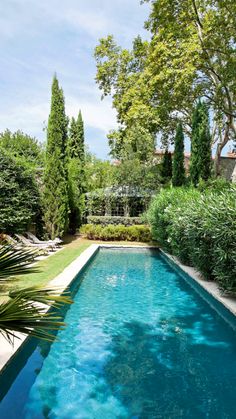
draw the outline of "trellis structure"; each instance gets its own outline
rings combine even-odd
[[[147,209],[151,199],[154,195],[154,191],[148,190],[144,190],[137,187],[121,186],[117,187],[113,186],[88,193],[86,195],[86,201],[87,215],[106,216],[114,216],[135,217],[139,216]]]

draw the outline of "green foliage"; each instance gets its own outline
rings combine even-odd
[[[30,165],[30,167],[43,167],[44,163],[44,150],[42,145],[34,138],[33,138],[19,130],[14,133],[8,130],[6,130],[0,134],[0,147],[5,153],[9,153],[11,156],[16,158],[21,163]]]
[[[81,227],[80,232],[84,235],[89,239],[95,240],[114,241],[114,240],[125,241],[150,242],[151,238],[149,226],[139,225],[128,226],[120,225],[110,225],[104,226],[100,225],[88,224]]]
[[[152,161],[144,163],[139,160],[136,155],[130,154],[129,159],[123,160],[120,164],[116,166],[116,169],[114,173],[114,180],[113,184],[119,186],[123,186],[136,187],[141,189],[150,191],[157,190],[160,186],[161,181],[160,170],[160,165],[152,163]]]
[[[171,152],[168,151],[168,149],[166,149],[162,160],[160,169],[160,173],[163,183],[165,183],[172,179],[172,157]]]
[[[74,158],[78,157],[78,132],[77,125],[76,121],[74,117],[72,117],[71,120],[70,124],[69,135],[67,143],[67,154],[69,158]]]
[[[193,114],[192,129],[191,151],[190,170],[190,174],[191,180],[196,187],[200,179],[207,180],[211,175],[211,138],[210,134],[209,121],[208,110],[206,104],[199,101],[198,102],[195,109]]]
[[[76,228],[80,226],[82,221],[82,216],[84,209],[84,197],[83,195],[86,190],[86,180],[85,161],[84,138],[84,129],[81,111],[80,110],[77,121],[72,117],[70,128],[70,133],[67,146],[68,175],[68,186],[69,208],[69,229],[70,233],[75,234]]]
[[[79,111],[78,117],[76,121],[74,117],[72,117],[70,126],[68,142],[67,143],[67,154],[69,158],[77,158],[81,161],[84,161],[85,154],[84,145],[84,126],[81,111]]]
[[[184,136],[183,132],[182,125],[180,122],[177,127],[177,129],[175,139],[175,145],[173,161],[173,176],[172,180],[173,186],[182,186],[185,182],[185,177],[184,156]]]
[[[217,281],[221,289],[230,292],[236,293],[236,188],[231,185],[231,187],[216,190],[209,188],[202,192],[194,188],[175,188],[168,190],[163,190],[153,201],[148,214],[148,219],[150,223],[153,236],[161,245],[165,249],[177,256],[185,263],[195,266],[203,275],[207,279],[213,279]]]
[[[105,210],[106,198],[103,190],[99,189],[91,192],[90,193],[88,198],[87,196],[86,205],[86,209],[88,214],[91,215],[102,216],[105,212]]]
[[[44,218],[47,231],[49,235],[52,239],[58,236],[62,236],[67,229],[68,223],[68,195],[66,155],[67,135],[67,129],[68,121],[65,112],[65,108],[63,92],[58,83],[56,76],[54,76],[52,85],[51,108],[48,122],[47,135],[46,161],[44,175],[44,189],[43,193],[44,213]]]
[[[112,131],[108,134],[109,144],[111,151],[110,153],[113,158],[124,159],[130,159],[131,154],[135,155],[136,159],[142,162],[149,161],[153,157],[153,153],[155,148],[155,136],[146,128],[137,122],[133,123],[131,127],[121,128],[116,131]]]
[[[168,208],[177,207],[178,204],[182,196],[188,194],[188,189],[182,188],[170,188],[168,189],[162,189],[158,195],[152,201],[149,209],[147,215],[147,220],[151,226],[151,230],[153,238],[165,249],[169,251],[171,250],[171,246],[169,240],[168,231],[171,221],[167,212]]]
[[[89,192],[94,191],[98,189],[102,189],[114,185],[114,174],[116,170],[116,166],[112,165],[110,161],[104,161],[98,158],[94,155],[86,151],[85,156],[85,168],[86,190]]]
[[[133,150],[142,161],[146,159],[146,155],[154,148],[155,142],[155,136],[154,135],[158,121],[156,117],[156,109],[152,105],[150,99],[150,85],[147,86],[146,79],[142,80],[142,73],[144,69],[144,64],[147,56],[148,42],[144,41],[139,37],[134,39],[132,50],[122,49],[116,45],[113,36],[109,35],[101,40],[95,51],[95,57],[97,64],[97,71],[96,80],[104,96],[112,94],[113,100],[113,106],[117,111],[117,120],[121,124],[117,131],[112,131],[108,136],[112,157],[119,158],[127,153],[126,145]]]
[[[0,332],[9,342],[13,343],[16,336],[15,332],[21,333],[43,339],[51,341],[55,339],[55,331],[61,328],[65,324],[61,321],[61,317],[54,311],[45,311],[45,307],[50,305],[56,309],[72,302],[67,295],[57,295],[56,291],[49,288],[40,288],[36,287],[24,288],[17,288],[13,290],[10,286],[10,277],[22,274],[31,273],[37,270],[30,266],[34,260],[35,254],[29,250],[21,249],[16,250],[13,246],[9,246],[2,245],[0,251],[0,278],[3,282],[3,285],[0,284],[1,297],[0,310]]]
[[[96,225],[98,224],[103,226],[110,225],[121,225],[128,226],[137,225],[141,225],[143,220],[139,217],[131,217],[111,216],[88,216],[87,219],[88,224],[92,224]]]
[[[7,244],[3,244],[2,242],[0,250],[0,280],[5,279],[11,276],[14,276],[29,273],[37,272],[37,268],[30,266],[35,260],[37,253],[27,249],[15,249],[13,245]]]
[[[84,139],[84,124],[81,111],[80,110],[78,116],[77,120],[78,138],[79,139],[78,144],[78,156],[82,162],[83,161],[84,161],[85,156]]]
[[[36,220],[40,212],[40,199],[38,189],[34,177],[34,173],[30,170],[28,166],[25,167],[13,158],[1,151],[0,158],[0,197],[1,195],[0,204],[0,231],[2,232],[11,233],[22,232],[26,231],[30,223]]]
[[[73,158],[68,160],[68,192],[70,213],[69,216],[69,231],[71,234],[75,234],[76,228],[80,226],[82,221],[82,218],[85,206],[85,200],[84,196],[85,184],[84,176],[83,163],[77,158]]]
[[[144,41],[139,38],[134,40],[133,48],[129,50],[120,48],[111,35],[101,39],[95,50],[95,55],[97,66],[97,73],[96,80],[104,96],[112,95],[113,106],[116,110],[118,122],[121,123],[120,130],[112,133],[113,147],[117,153],[123,146],[122,130],[131,128],[136,122],[153,134],[161,133],[164,144],[172,140],[180,114],[185,132],[191,134],[191,123],[193,107],[199,97],[205,98],[209,106],[214,128],[212,134],[217,145],[217,164],[221,151],[230,139],[234,139],[236,134],[235,112],[236,102],[235,64],[236,26],[236,5],[235,1],[206,0],[202,1],[190,0],[146,0],[150,5],[150,14],[145,26],[150,32],[150,42]]]

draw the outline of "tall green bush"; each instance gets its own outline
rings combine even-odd
[[[154,199],[147,215],[150,223],[153,236],[160,244],[163,248],[180,258],[182,262],[195,266],[203,275],[207,279],[211,279],[216,280],[222,289],[231,292],[236,292],[236,188],[233,186],[224,187],[223,190],[210,188],[203,191],[193,188],[175,188],[168,190],[164,190]]]
[[[187,189],[183,188],[170,188],[168,189],[162,189],[155,199],[152,200],[147,216],[148,221],[151,226],[152,235],[154,240],[155,240],[165,249],[170,251],[171,247],[168,231],[172,222],[170,217],[169,212],[175,208],[178,209],[179,204],[187,195]]]
[[[44,149],[42,144],[34,138],[26,134],[19,130],[13,133],[8,129],[1,133],[0,134],[0,149],[10,154],[11,156],[16,158],[20,163],[24,164],[28,164],[31,168],[38,167],[43,167],[44,163]]]
[[[38,188],[34,178],[34,172],[27,167],[29,166],[20,164],[17,160],[2,152],[0,154],[0,232],[9,233],[25,232],[31,223],[39,220],[40,216],[40,198]]]

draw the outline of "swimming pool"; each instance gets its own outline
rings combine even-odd
[[[0,418],[22,418],[26,419],[55,418],[109,419],[118,418],[236,418],[235,392],[236,384],[236,333],[233,327],[222,318],[157,251],[132,249],[101,249],[73,285],[74,303],[65,314],[67,328],[58,332],[59,340],[50,345],[30,339],[0,380],[2,399],[0,406]]]

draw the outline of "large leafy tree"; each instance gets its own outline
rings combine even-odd
[[[150,150],[154,151],[155,141],[155,133],[157,128],[158,120],[157,113],[150,100],[150,86],[146,84],[143,75],[145,61],[147,56],[148,42],[142,40],[139,36],[134,39],[132,50],[122,49],[116,44],[113,36],[110,35],[106,38],[101,39],[99,44],[95,50],[95,56],[97,64],[97,71],[96,80],[102,92],[102,98],[108,95],[112,95],[113,101],[113,106],[117,112],[117,118],[120,125],[118,129],[109,133],[108,137],[111,150],[111,155],[115,158],[119,158],[125,153],[127,153],[126,147],[137,153],[137,157],[143,160],[149,155]]]
[[[122,160],[126,159],[130,159],[130,155],[135,154],[135,158],[137,158],[142,162],[148,161],[153,158],[153,154],[155,147],[156,142],[155,139],[155,135],[146,128],[138,123],[135,123],[129,127],[124,128],[120,128],[112,131],[108,134],[109,144],[111,151],[111,155],[115,158]]]
[[[69,210],[68,203],[68,179],[66,155],[67,139],[67,134],[68,120],[65,114],[65,107],[63,91],[59,86],[56,76],[54,76],[52,85],[51,108],[48,122],[47,133],[46,161],[44,175],[44,189],[43,193],[44,203],[44,217],[46,228],[51,238],[53,239],[57,236],[62,236],[67,229],[68,225],[68,214]]]
[[[184,137],[182,125],[180,122],[177,127],[175,139],[175,145],[173,161],[173,173],[172,182],[173,186],[182,186],[185,182],[185,177],[184,156]]]
[[[177,112],[181,114],[185,125],[185,129],[189,131],[191,137],[191,119],[192,107],[197,97],[202,96],[208,101],[213,119],[212,142],[217,144],[215,164],[216,172],[219,173],[219,158],[222,150],[229,140],[235,138],[236,132],[235,118],[236,114],[236,87],[235,76],[236,56],[235,52],[236,38],[236,1],[208,0],[177,0],[173,2],[169,0],[150,0],[151,6],[151,12],[146,27],[151,31],[152,37],[146,71],[150,76],[151,83],[153,83],[157,92],[157,106],[167,108],[167,117],[174,118]]]
[[[1,151],[0,156],[0,231],[8,233],[25,232],[30,224],[38,219],[41,209],[40,198],[38,188],[34,176],[34,171],[30,170],[28,165],[24,165],[17,160],[16,158],[10,157],[8,153]]]
[[[206,104],[199,101],[198,102],[195,109],[193,114],[192,133],[191,149],[190,172],[190,176],[193,183],[196,186],[200,179],[207,180],[211,175],[211,138],[210,134],[209,121],[208,110]]]
[[[151,39],[149,43],[136,38],[132,51],[122,50],[115,42],[112,36],[102,39],[95,51],[95,55],[97,62],[97,81],[104,95],[111,94],[113,99],[113,105],[117,111],[118,121],[126,127],[138,121],[140,125],[155,133],[162,132],[162,138],[165,144],[173,137],[178,121],[181,117],[185,133],[191,138],[191,122],[194,105],[198,97],[204,98],[208,103],[212,117],[213,127],[211,135],[212,143],[216,143],[216,149],[215,170],[219,173],[219,158],[224,147],[230,140],[235,138],[236,130],[235,120],[236,114],[235,106],[236,92],[235,72],[236,60],[235,48],[236,42],[236,4],[234,0],[227,1],[217,0],[147,0],[151,5],[150,15],[145,27],[151,32]],[[121,139],[120,135],[116,138]]]

